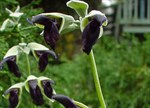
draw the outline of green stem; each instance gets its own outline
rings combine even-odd
[[[38,58],[35,52],[36,51],[32,51],[33,56],[35,57],[36,61],[38,61]]]
[[[81,108],[89,108],[87,106],[82,103],[81,103],[77,101],[73,101],[75,104]]]
[[[33,108],[37,108],[37,106],[33,104]]]
[[[28,54],[26,54],[27,65],[28,75],[31,75],[30,64],[28,56]]]
[[[91,66],[92,71],[95,85],[97,93],[101,106],[101,108],[106,108],[105,102],[103,96],[101,88],[99,79],[96,65],[94,55],[92,49],[89,55]]]

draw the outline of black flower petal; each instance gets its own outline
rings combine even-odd
[[[65,108],[78,108],[69,97],[63,95],[59,95],[57,94],[58,95],[53,95],[52,98],[53,99],[57,101],[62,104]]]
[[[100,31],[100,27],[101,25],[96,19],[92,19],[88,24],[83,31],[82,36],[82,49],[85,53],[89,54],[92,48],[92,47],[95,43],[99,36]]]
[[[52,97],[53,93],[52,84],[55,83],[51,80],[42,80],[42,84],[44,91],[45,95],[50,98]]]
[[[6,61],[7,62],[8,68],[10,72],[14,73],[16,77],[20,77],[21,75],[21,74],[18,67],[16,63],[16,59],[15,56],[10,56],[12,57],[8,57],[1,61],[0,64],[0,68],[1,70],[3,65]]]
[[[43,103],[44,105],[44,101],[43,96],[39,87],[37,84],[37,80],[31,80],[27,83],[29,84],[29,89],[31,98],[33,99],[33,103],[38,106],[42,105]]]
[[[12,58],[13,57],[8,57],[4,59],[0,62],[0,71],[3,67],[4,63],[8,61],[8,60]]]
[[[13,89],[10,91],[9,100],[9,104],[10,102],[9,108],[16,108],[16,107],[18,104],[19,100],[18,96],[19,94],[19,90],[17,89]]]
[[[45,69],[48,64],[48,58],[49,54],[55,61],[57,58],[56,54],[52,51],[48,50],[49,51],[43,51],[40,56],[39,61],[39,69],[41,72],[45,70]]]
[[[39,24],[44,25],[44,38],[47,44],[50,45],[50,46],[54,51],[56,43],[58,41],[59,37],[59,33],[58,29],[56,25],[56,22],[51,20],[51,19],[43,15],[36,15],[38,16],[34,16],[32,19],[32,22],[35,23]]]
[[[39,62],[39,69],[41,72],[45,70],[45,69],[48,64],[48,54],[47,53],[43,53],[40,57]]]

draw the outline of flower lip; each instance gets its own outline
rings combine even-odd
[[[102,25],[107,19],[104,15],[102,15],[96,14],[98,15],[94,15],[92,19],[95,20],[97,20],[100,24],[101,27]]]
[[[52,98],[53,99],[57,101],[62,104],[65,108],[78,108],[69,97],[63,95],[57,94],[55,95],[53,95]]]
[[[34,104],[39,106],[45,103],[44,102],[43,96],[41,92],[40,88],[37,84],[37,80],[30,80],[28,81],[29,87],[30,95],[33,100],[33,102]]]
[[[8,57],[4,59],[0,62],[0,71],[3,67],[4,63],[13,58],[15,56],[10,56],[12,57]]]
[[[4,58],[0,63],[0,69],[2,69],[4,63],[6,62],[8,66],[9,71],[14,73],[16,77],[20,77],[21,75],[21,74],[18,67],[16,63],[16,57],[14,56],[9,56],[11,57]]]
[[[29,24],[34,25],[34,23],[32,22],[33,21],[28,18],[26,19]]]
[[[52,83],[53,85],[54,83],[54,81],[52,80],[43,80],[41,81],[44,91],[45,95],[50,98],[52,97],[53,93]]]
[[[39,66],[39,69],[41,72],[44,71],[49,62],[48,59],[49,54],[54,60],[57,60],[58,57],[56,55],[53,51],[47,50],[46,51],[38,52],[36,53],[40,56],[39,60],[39,64],[38,62]]]
[[[89,54],[92,48],[92,47],[95,43],[99,36],[100,30],[100,23],[95,19],[93,19],[93,21],[92,19],[84,29],[82,35],[82,49],[85,53]]]
[[[17,104],[18,106],[19,100],[19,96],[18,98],[19,92],[20,91],[16,88],[12,89],[9,91],[10,96],[9,94],[9,104],[10,102],[9,108],[16,108]]]
[[[50,50],[46,50],[45,53],[46,53],[53,57],[55,60],[59,58],[58,57],[55,53],[55,52]]]
[[[34,23],[42,24],[43,25],[47,25],[48,22],[53,20],[51,20],[51,19],[43,15],[35,15],[37,16],[33,16],[31,21]]]
[[[8,60],[7,63],[9,71],[14,73],[16,77],[21,77],[21,74],[17,65],[13,60]]]
[[[28,22],[32,24],[39,24],[44,26],[44,33],[43,31],[45,41],[49,46],[50,44],[50,47],[54,50],[55,50],[55,46],[57,41],[58,41],[59,37],[59,29],[58,31],[59,28],[57,27],[60,27],[59,23],[57,23],[57,21],[55,19],[53,20],[45,16],[40,14],[40,15],[33,16],[31,21],[30,19]]]
[[[47,44],[51,46],[50,47],[54,50],[55,50],[56,43],[59,39],[59,31],[57,27],[56,23],[55,23],[51,21],[50,21],[47,23],[46,24],[44,27],[44,38]]]

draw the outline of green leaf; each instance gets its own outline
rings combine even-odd
[[[31,50],[35,50],[39,51],[44,50],[50,50],[48,48],[42,45],[35,42],[32,42],[28,44],[28,46]]]
[[[4,57],[4,59],[11,56],[15,56],[19,54],[19,46],[17,45],[15,46],[14,46],[8,50]]]
[[[78,25],[74,22],[76,22],[72,16],[60,13],[54,13],[56,12],[52,13],[54,12],[50,13],[43,13],[40,15],[44,15],[50,17],[52,19],[60,20],[61,25],[60,23],[59,33],[62,34],[69,33],[67,32],[73,31],[73,30],[78,28]]]
[[[86,2],[77,0],[71,0],[67,2],[67,6],[75,10],[78,15],[83,18],[84,17],[87,15],[88,8],[89,6]]]

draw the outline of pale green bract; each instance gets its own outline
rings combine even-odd
[[[59,33],[62,34],[63,34],[73,31],[75,29],[79,28],[77,24],[76,23],[76,22],[72,16],[60,13],[53,12],[51,13],[43,13],[39,15],[43,15],[46,16],[52,19],[57,19],[55,20],[60,19],[61,20],[61,24],[59,29]]]
[[[4,57],[4,59],[8,57],[15,56],[19,54],[19,49],[18,51],[19,47],[17,44],[16,46],[14,46],[8,50]]]
[[[7,99],[9,98],[9,94],[12,89],[19,89],[19,95],[18,93],[19,100],[18,98],[19,101],[16,107],[17,108],[18,108],[19,104],[20,104],[21,100],[22,89],[24,85],[24,82],[19,82],[21,83],[17,83],[13,85],[5,91],[3,95],[2,96]]]
[[[87,15],[88,10],[89,6],[86,2],[78,0],[71,0],[67,2],[67,6],[75,10],[78,15],[83,18],[84,17]]]
[[[28,44],[27,47],[28,47],[32,50],[40,51],[43,50],[50,50],[48,48],[42,45],[35,42],[32,42]]]
[[[39,78],[38,76],[38,84],[42,92],[42,93],[44,96],[46,98],[52,102],[56,101],[54,100],[49,98],[45,95],[43,87],[41,83],[41,81],[46,80],[51,80],[51,79],[44,76],[40,76]],[[51,94],[56,94],[56,92],[53,88],[53,93]]]
[[[18,83],[17,83],[13,85],[4,92],[3,96],[6,98],[8,98],[8,93],[9,93],[11,89],[16,89],[14,88],[18,89],[17,88],[21,91],[22,91],[22,87],[24,86],[24,83],[22,82]]]
[[[27,80],[25,82],[25,88],[27,92],[29,92],[29,88],[28,81],[33,80],[37,80],[37,77],[33,76],[35,75],[32,75],[28,76]]]
[[[18,54],[22,52],[28,54],[29,54],[31,50],[32,51],[43,51],[48,50],[50,49],[42,45],[35,42],[32,42],[28,44],[24,43],[19,43],[19,45],[14,46],[8,50],[4,57],[4,59],[8,57],[20,55]]]

